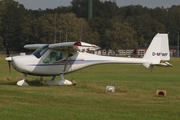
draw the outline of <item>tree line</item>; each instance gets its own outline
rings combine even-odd
[[[151,8],[144,7],[140,5],[133,5],[121,7],[118,7],[115,2],[107,1],[93,0],[93,17],[88,20],[88,0],[72,0],[71,6],[61,6],[53,9],[37,10],[26,9],[23,5],[13,0],[2,0],[0,3],[0,49],[4,51],[5,44],[8,43],[12,51],[24,51],[23,47],[25,44],[40,43],[53,43],[71,41],[82,41],[91,43],[96,44],[105,49],[113,49],[116,51],[119,47],[124,49],[144,44],[149,44],[152,39],[156,33],[168,33],[169,35],[170,45],[177,45],[177,36],[179,35],[180,27],[180,5],[174,5],[169,8],[159,7],[153,9]]]

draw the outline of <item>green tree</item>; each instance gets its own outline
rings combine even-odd
[[[115,16],[117,12],[118,8],[117,4],[116,3],[116,2],[107,1],[103,2],[102,2],[99,0],[93,0],[93,17],[98,17],[106,19],[110,19],[114,17],[112,16]],[[71,4],[72,6],[72,12],[76,14],[77,16],[78,17],[87,18],[88,14],[88,0],[72,0]]]
[[[20,26],[21,32],[20,37],[24,44],[29,43],[34,43],[34,41],[33,34],[34,36],[33,29],[33,23],[34,19],[32,17],[28,12],[25,16],[24,14],[23,21]]]
[[[5,10],[4,6],[2,1],[0,1],[0,50],[3,50],[4,49],[3,42],[3,37],[2,36],[3,32],[2,23],[3,17]]]
[[[144,7],[140,5],[129,5],[131,6],[126,6],[119,8],[119,11],[118,9],[117,14],[121,16],[124,20],[128,18],[129,17],[135,16],[139,16],[143,14],[148,14],[149,13],[149,9],[146,7]]]
[[[156,20],[166,26],[167,26],[168,22],[168,17],[167,19],[168,15],[168,10],[164,8],[161,8],[157,7],[153,9],[150,9],[149,11],[149,15],[155,20]]]
[[[71,4],[72,8],[72,12],[73,12],[78,16],[76,17],[87,18],[88,14],[87,16],[88,10],[88,0],[72,0]]]
[[[177,43],[177,31],[180,31],[180,5],[173,5],[171,8],[167,9],[168,15],[167,14],[168,18],[167,16],[168,21],[167,26],[166,25],[167,30],[169,33],[170,40],[170,44],[176,45]]]
[[[8,42],[10,44],[10,48],[13,50],[21,50],[22,48],[21,46],[24,44],[22,39],[20,37],[21,31],[20,26],[23,21],[23,16],[27,13],[24,11],[26,11],[23,5],[18,3],[13,0],[2,0],[3,4],[5,8],[5,10],[2,21],[2,27],[3,31],[2,36],[4,40],[4,42]]]
[[[90,27],[87,22],[86,19],[82,18],[77,18],[75,14],[73,13],[69,13],[65,14],[60,14],[57,20],[58,21],[57,28],[58,28],[57,30],[62,32],[62,40],[65,41],[81,41],[90,42],[92,39],[94,35],[93,34]],[[94,43],[96,41],[95,39]]]
[[[133,28],[130,27],[128,23],[125,23],[115,22],[113,26],[113,29],[111,30],[107,29],[104,37],[104,40],[102,41],[104,45],[104,48],[109,49],[113,49],[117,54],[117,49],[120,48],[126,49],[131,47],[137,44],[136,43],[134,40],[135,33],[136,33]]]
[[[97,0],[94,1],[94,7],[93,5],[94,9],[93,8],[94,12],[93,10],[94,14],[94,17],[99,17],[105,19],[112,19],[113,17],[117,15],[118,7],[116,3],[116,2],[107,1],[103,2],[101,2]]]
[[[132,26],[135,31],[136,29],[136,38],[135,38],[138,42],[139,45],[146,43],[150,43],[150,40],[151,42],[153,36],[158,33],[162,33],[166,32],[166,30],[165,26],[157,21],[147,14],[143,14],[143,15],[131,17],[128,17],[127,22],[128,20],[128,23]]]
[[[38,19],[34,19],[33,22],[27,20],[26,25],[24,25],[28,27],[24,27],[24,34],[26,34],[31,36],[34,38],[29,42],[40,43],[52,43],[59,42],[74,41],[97,42],[97,41],[99,38],[97,34],[95,32],[93,33],[86,20],[82,18],[77,18],[75,14],[73,13],[60,14],[54,13],[56,14],[46,14],[37,18]],[[29,26],[31,25],[32,27]]]
[[[97,32],[101,35],[104,35],[107,28],[108,29],[112,29],[113,24],[112,24],[111,20],[107,19],[103,19],[99,17],[93,17],[95,18],[91,18],[89,22],[89,24],[92,29],[92,30]]]

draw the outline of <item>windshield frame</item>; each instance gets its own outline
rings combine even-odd
[[[48,46],[50,45],[45,45],[39,48],[31,54],[38,58],[42,58],[40,57],[43,56],[45,52],[49,49]]]

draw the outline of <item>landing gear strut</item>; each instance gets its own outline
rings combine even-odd
[[[64,79],[64,75],[62,74],[60,74],[60,79],[61,77],[60,81],[55,80],[56,76],[52,76],[54,77],[50,80],[46,82],[48,83],[45,84],[52,86],[53,85],[72,85],[72,82],[66,79]]]
[[[66,79],[64,79],[64,75],[62,74],[60,74],[60,79],[61,77],[60,81],[56,80],[55,81],[56,76],[53,76],[51,80],[47,81],[47,83],[46,84],[50,86],[57,85],[76,85],[76,82],[73,80],[72,82]],[[17,85],[20,86],[29,86],[29,85],[25,80],[25,79],[27,75],[25,74],[23,74],[23,79],[17,82]],[[41,78],[42,80],[42,75]]]
[[[26,74],[23,74],[23,79],[17,82],[17,85],[20,86],[29,86],[29,85],[26,81],[25,83]]]

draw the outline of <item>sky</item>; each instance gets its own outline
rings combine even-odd
[[[43,10],[47,8],[57,8],[59,6],[70,6],[72,0],[14,0],[16,1],[20,2],[19,3],[24,5],[25,7],[25,8],[34,10],[38,10],[40,8]],[[180,5],[180,0],[115,0],[118,6],[120,7],[130,5],[140,5],[145,6],[149,8],[161,7],[163,6],[165,8],[171,7],[173,5]],[[109,0],[100,0],[103,1],[111,1]]]

